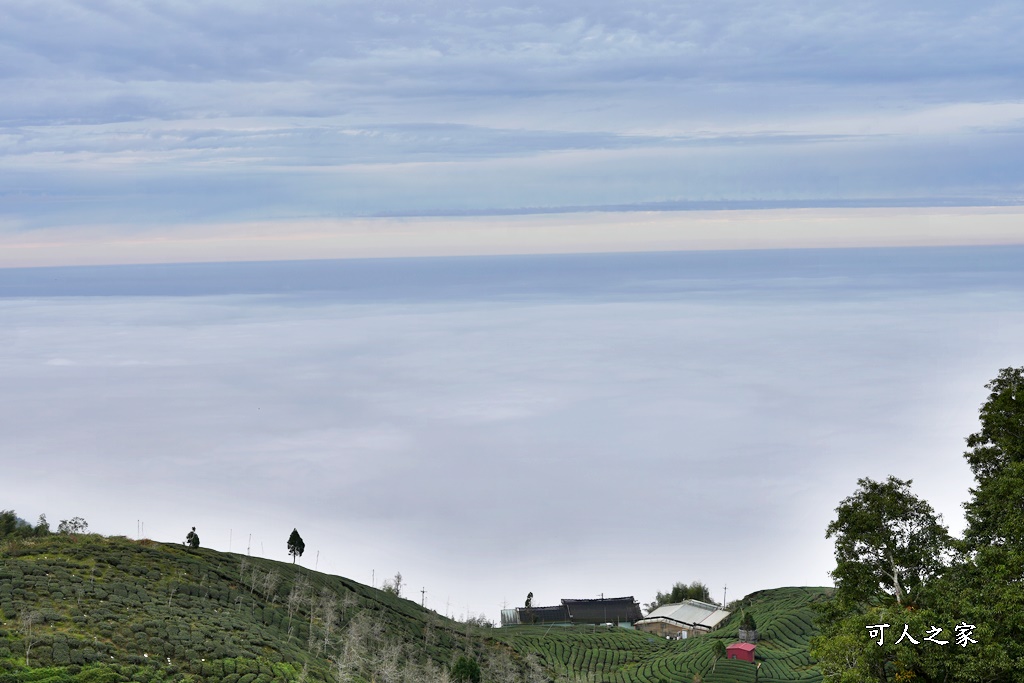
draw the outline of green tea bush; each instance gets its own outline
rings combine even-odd
[[[222,663],[215,661],[204,661],[200,662],[201,668],[200,674],[205,678],[214,678],[219,679],[224,675]]]
[[[58,666],[66,666],[71,664],[70,648],[66,642],[55,642],[52,647],[52,652],[51,654],[53,663]]]
[[[75,683],[119,683],[126,680],[111,668],[95,666],[85,666],[75,678]]]

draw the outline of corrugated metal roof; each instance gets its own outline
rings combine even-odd
[[[562,603],[568,610],[571,620],[576,623],[634,622],[643,616],[638,604],[632,596],[617,598],[589,599],[563,599]]]
[[[640,623],[651,621],[668,621],[693,626],[702,626],[710,628],[714,628],[730,615],[730,612],[720,609],[715,605],[694,600],[689,600],[682,603],[660,606],[645,617]]]
[[[724,610],[716,610],[703,621],[701,625],[714,629],[731,615],[731,612]]]

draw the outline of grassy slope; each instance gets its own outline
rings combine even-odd
[[[101,664],[137,681],[191,676],[232,683],[296,680],[304,666],[312,680],[337,680],[328,658],[337,653],[336,638],[357,613],[380,625],[377,640],[401,643],[418,657],[446,665],[461,651],[481,646],[476,632],[393,595],[338,577],[324,575],[294,565],[202,549],[192,551],[180,546],[88,535],[73,539],[59,536],[9,543],[0,560],[0,612],[5,623],[0,628],[0,667],[11,673],[25,664],[26,635],[20,618],[25,609],[37,611],[44,621],[32,627],[42,637],[32,647],[28,659],[32,667]],[[329,596],[336,599],[330,647],[323,651],[314,644],[325,639],[324,604]],[[288,596],[297,580],[308,582],[304,600],[289,617]],[[271,572],[279,578],[276,586],[268,590],[265,580]]]
[[[713,635],[687,641],[668,642],[632,631],[583,628],[482,629],[453,622],[411,602],[343,578],[320,574],[298,566],[209,550],[88,535],[77,538],[57,537],[0,543],[0,683],[102,683],[200,680],[223,683],[284,683],[297,680],[337,681],[340,673],[332,661],[360,662],[363,666],[349,671],[352,680],[443,680],[442,670],[464,653],[482,662],[486,680],[562,678],[628,683],[689,681],[699,671],[709,683],[754,680],[748,663],[720,661],[712,675],[710,649],[714,637],[733,642],[739,615]],[[762,681],[820,681],[807,658],[807,641],[812,634],[809,603],[823,598],[825,590],[792,588],[756,593],[746,599],[761,631]],[[37,616],[29,639],[21,617],[33,611]],[[303,601],[288,603],[294,587],[304,583]],[[418,664],[399,672],[389,666],[396,660]],[[33,644],[25,668],[25,650],[30,639]]]

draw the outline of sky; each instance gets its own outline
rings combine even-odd
[[[0,8],[0,442],[6,507],[29,518],[83,516],[100,532],[178,541],[195,524],[205,545],[284,559],[284,540],[297,525],[308,543],[304,564],[376,585],[398,570],[440,613],[496,615],[501,604],[625,593],[646,601],[676,581],[704,580],[718,600],[777,585],[826,585],[832,557],[823,533],[834,508],[862,476],[910,478],[956,530],[970,480],[961,453],[990,378],[1020,360],[1024,217],[1024,14],[1014,2],[554,2],[153,2],[8,0]]]
[[[110,262],[203,260],[174,250],[176,239],[199,226],[209,235],[259,222],[262,232],[286,239],[309,221],[328,228],[360,218],[528,215],[541,232],[555,213],[666,211],[727,208],[1018,206],[1024,196],[1024,47],[1024,16],[1015,2],[832,2],[727,0],[713,4],[675,1],[518,3],[482,2],[156,2],[10,0],[0,10],[0,243],[7,252],[25,244],[58,248],[75,234],[147,245],[148,254],[105,253]],[[233,260],[264,260],[256,238],[234,245]],[[531,251],[513,244],[484,244],[472,253]],[[59,253],[28,265],[78,263],[73,255]],[[317,258],[316,245],[293,258]],[[629,232],[629,215],[619,216],[622,232]],[[364,255],[341,248],[329,255]],[[570,245],[586,252],[585,238]]]

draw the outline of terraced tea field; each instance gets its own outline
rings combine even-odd
[[[668,641],[630,629],[530,626],[493,629],[454,622],[401,598],[341,577],[328,576],[294,565],[171,544],[87,535],[10,541],[0,545],[0,683],[319,683],[392,681],[437,683],[459,657],[466,656],[480,663],[484,683],[543,680],[603,683],[691,683],[698,672],[707,683],[753,682],[755,667],[748,662],[713,660],[714,641],[734,642],[741,616],[737,613],[716,633],[684,641]],[[759,624],[759,681],[816,683],[822,679],[808,658],[808,641],[814,633],[812,603],[826,598],[826,588],[783,588],[751,594],[743,603]]]
[[[497,635],[523,656],[533,653],[550,672],[560,677],[605,683],[692,683],[695,674],[700,674],[707,683],[732,683],[755,680],[755,665],[740,661],[714,660],[712,645],[718,639],[727,644],[735,642],[741,616],[737,612],[715,633],[683,641],[668,641],[631,630],[585,627],[517,627],[503,630]],[[784,588],[758,592],[747,597],[743,607],[752,614],[758,625],[761,638],[757,648],[758,663],[762,664],[756,680],[771,683],[787,681],[814,683],[821,681],[821,676],[808,657],[808,642],[815,633],[811,604],[827,598],[828,588]]]

